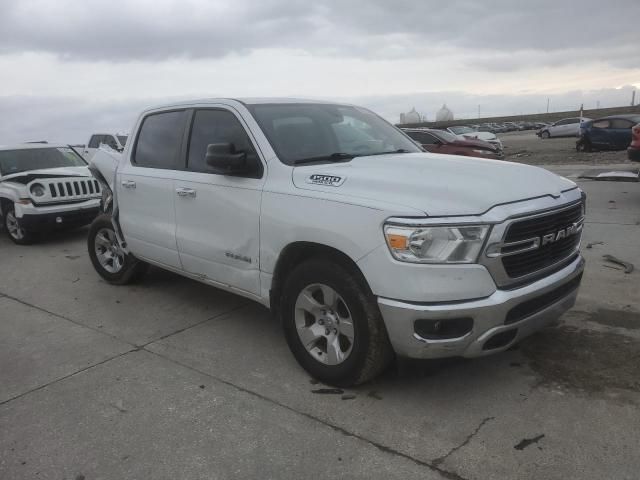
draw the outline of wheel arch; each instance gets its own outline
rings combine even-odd
[[[370,287],[363,273],[354,260],[339,249],[324,244],[306,241],[297,241],[289,244],[281,251],[276,262],[269,292],[271,310],[277,315],[279,303],[277,300],[280,296],[282,292],[282,287],[287,276],[296,266],[305,261],[312,258],[326,258],[335,261],[355,275],[361,280],[364,287],[371,293]]]

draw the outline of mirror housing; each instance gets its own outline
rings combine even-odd
[[[206,164],[218,172],[227,175],[233,175],[244,174],[248,172],[247,159],[247,155],[245,151],[237,152],[233,143],[217,143],[208,145],[205,158]]]

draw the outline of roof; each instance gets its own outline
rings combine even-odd
[[[306,99],[281,97],[228,98],[223,97],[219,98],[210,98],[186,100],[153,106],[144,110],[144,112],[152,110],[162,109],[174,107],[183,107],[191,105],[211,104],[222,103],[237,102],[246,105],[273,104],[294,104],[298,103],[311,104],[327,104],[348,105],[350,104],[339,102],[331,102],[314,99]]]
[[[55,148],[68,147],[68,145],[62,144],[57,144],[49,143],[45,144],[39,143],[22,143],[24,144],[6,145],[0,145],[0,151],[24,150],[33,149],[40,149]]]

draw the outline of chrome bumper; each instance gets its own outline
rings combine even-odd
[[[584,259],[579,255],[574,261],[563,269],[535,282],[520,288],[511,290],[498,290],[489,297],[477,300],[431,304],[415,304],[379,297],[378,302],[393,348],[398,355],[413,358],[437,358],[457,356],[475,357],[503,351],[527,336],[544,327],[555,322],[559,317],[574,305],[578,292],[578,285],[542,308],[533,309],[533,313],[505,326],[505,321],[509,312],[515,307],[525,302],[539,298],[558,290],[573,280],[578,281],[584,269]],[[450,339],[431,339],[423,338],[416,333],[414,325],[416,321],[421,319],[442,320],[461,318],[473,318],[473,326],[470,331],[461,337]],[[495,347],[487,342],[501,332],[510,332],[508,340]]]

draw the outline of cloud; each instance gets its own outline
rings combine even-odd
[[[135,61],[159,61],[170,58],[219,58],[234,54],[244,55],[266,48],[285,48],[301,50],[310,54],[352,58],[418,58],[422,61],[454,53],[464,57],[482,68],[498,70],[530,67],[532,62],[539,66],[570,62],[577,58],[586,58],[594,62],[613,62],[619,67],[632,69],[633,57],[623,61],[632,45],[637,48],[637,19],[640,14],[640,3],[636,0],[561,2],[554,0],[538,0],[534,2],[515,2],[511,0],[496,0],[489,3],[465,0],[453,0],[446,2],[403,0],[352,0],[348,2],[333,0],[262,0],[258,2],[248,0],[220,1],[194,0],[85,0],[81,2],[69,0],[22,0],[18,2],[4,2],[0,11],[0,51],[5,53],[48,52],[67,60],[120,62]],[[490,59],[494,55],[511,58]]]

